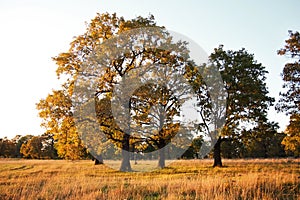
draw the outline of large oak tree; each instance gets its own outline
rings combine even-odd
[[[129,152],[132,151],[132,144],[139,142],[143,142],[150,143],[133,136],[134,131],[131,119],[140,120],[137,116],[134,118],[132,110],[138,109],[128,97],[121,105],[124,113],[119,115],[125,117],[122,119],[115,120],[111,104],[115,87],[124,79],[129,72],[139,68],[145,68],[147,74],[148,68],[154,65],[163,65],[183,74],[185,64],[188,63],[188,51],[186,48],[186,43],[179,41],[174,43],[168,32],[162,27],[157,26],[152,15],[147,18],[140,17],[130,20],[126,20],[113,14],[104,13],[106,14],[98,14],[89,24],[85,33],[76,37],[71,43],[69,51],[62,53],[53,58],[56,62],[58,66],[57,71],[57,75],[65,80],[61,90],[55,91],[46,98],[41,100],[37,106],[40,111],[40,115],[44,120],[43,124],[48,130],[47,132],[53,134],[57,141],[58,154],[66,158],[72,148],[77,149],[77,153],[72,157],[77,159],[76,155],[80,157],[83,149],[82,142],[78,138],[84,138],[85,145],[89,149],[90,145],[97,144],[101,144],[100,153],[105,148],[102,143],[102,138],[96,134],[94,137],[89,134],[80,135],[77,130],[92,130],[87,128],[90,118],[79,119],[81,127],[75,127],[74,114],[74,105],[84,104],[89,105],[90,102],[83,102],[85,97],[74,98],[71,103],[71,97],[74,96],[74,90],[79,93],[89,87],[88,84],[78,81],[78,77],[85,80],[93,79],[92,81],[96,86],[94,96],[94,100],[96,111],[97,121],[99,128],[113,144],[122,149],[122,162],[120,170],[125,171],[131,171]],[[162,148],[164,144],[162,137],[156,137],[156,143],[158,148]],[[169,137],[165,134],[174,135],[173,131],[165,131],[162,135],[169,140]],[[179,111],[174,111],[175,108],[170,107],[170,116]],[[160,130],[167,130],[161,123]],[[141,28],[148,28],[148,32],[146,31],[141,31]],[[121,95],[125,96],[128,94],[124,93]],[[99,155],[99,151],[94,153]],[[168,125],[171,127],[175,125]]]
[[[222,77],[227,94],[227,99],[225,120],[225,124],[222,130],[219,138],[218,138],[214,147],[214,166],[222,166],[221,155],[221,143],[225,140],[237,140],[242,137],[241,127],[244,125],[257,126],[262,123],[267,121],[267,111],[274,101],[274,99],[268,96],[268,92],[265,81],[267,72],[264,66],[256,61],[253,55],[248,53],[245,49],[234,51],[231,50],[225,51],[222,45],[217,48],[214,51],[210,56],[210,62],[217,67]]]

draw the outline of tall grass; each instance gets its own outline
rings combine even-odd
[[[0,162],[0,199],[76,199],[128,199],[146,199],[150,200],[159,199],[214,199],[219,200],[250,199],[264,200],[289,199],[299,199],[300,181],[300,177],[299,160],[285,159],[241,160],[224,160],[225,167],[221,168],[212,168],[212,160],[186,160],[176,161],[166,168],[152,172],[134,173],[126,173],[113,170],[103,165],[94,166],[92,161],[78,161],[48,160],[10,160],[2,159]]]

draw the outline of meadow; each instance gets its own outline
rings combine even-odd
[[[55,160],[34,160],[12,159],[0,159],[0,199],[22,199],[26,200],[31,199],[72,199],[130,200],[141,199],[145,200],[166,199],[172,199],[227,200],[243,199],[272,200],[281,199],[296,200],[300,199],[300,171],[299,167],[300,163],[300,159],[275,159],[223,160],[225,166],[221,168],[212,168],[212,160],[182,160],[176,161],[164,169],[150,172],[130,172],[132,173],[121,172],[111,169],[104,165],[94,165],[92,161],[86,160],[77,161]]]

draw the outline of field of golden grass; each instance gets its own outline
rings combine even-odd
[[[300,171],[299,167],[300,163],[300,159],[273,159],[231,160],[223,160],[225,167],[221,168],[212,168],[212,160],[182,160],[174,162],[169,166],[161,170],[150,172],[134,172],[128,173],[116,171],[109,168],[104,165],[99,165],[95,166],[92,161],[38,160],[32,160],[0,159],[0,199],[22,199],[26,200],[31,199],[70,199],[74,200],[79,199],[131,200],[180,199],[229,200],[242,199],[272,200],[281,199],[296,200],[300,199]]]

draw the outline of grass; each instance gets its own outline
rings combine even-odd
[[[141,199],[145,200],[166,199],[214,199],[218,200],[251,199],[259,199],[272,200],[281,199],[296,200],[300,199],[300,170],[299,168],[300,160],[292,159],[232,160],[224,160],[225,167],[221,168],[212,168],[212,160],[182,160],[174,162],[164,169],[151,172],[128,173],[116,171],[103,165],[94,166],[92,161],[37,160],[0,159],[0,199],[68,199],[93,199],[130,200]]]

